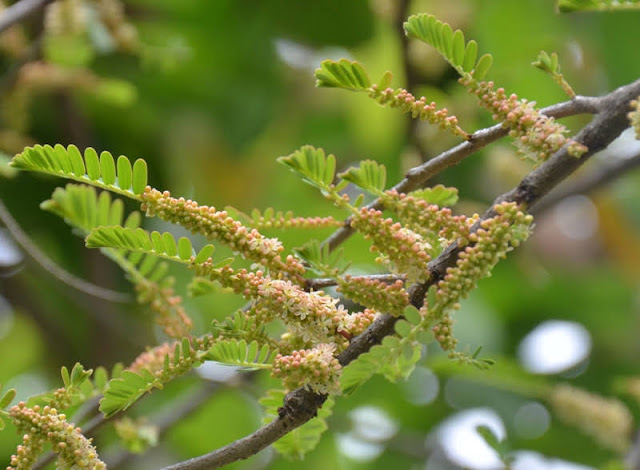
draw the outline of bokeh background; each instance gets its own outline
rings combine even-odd
[[[411,13],[428,12],[458,28],[495,58],[490,78],[508,90],[544,106],[568,99],[551,79],[530,65],[541,50],[558,53],[565,76],[579,94],[600,95],[637,78],[640,15],[634,12],[557,14],[552,0],[434,0],[214,1],[126,0],[126,20],[137,32],[138,50],[113,40],[108,30],[91,23],[87,49],[74,43],[42,47],[43,28],[55,28],[38,14],[25,22],[23,31],[0,35],[0,150],[10,156],[31,143],[74,144],[147,160],[152,185],[220,208],[229,205],[246,212],[269,207],[302,215],[343,215],[328,205],[321,196],[274,160],[308,143],[335,154],[342,169],[366,157],[384,163],[394,184],[406,170],[458,143],[457,139],[369,100],[365,95],[314,87],[313,71],[324,58],[359,60],[375,79],[388,69],[394,72],[393,86],[405,86],[449,109],[469,132],[492,124],[491,118],[457,82],[455,72],[428,46],[401,40],[401,20]],[[640,175],[631,173],[602,191],[568,198],[538,215],[534,237],[504,262],[463,305],[455,320],[462,351],[484,346],[481,355],[498,361],[493,374],[448,365],[432,344],[409,381],[394,385],[377,376],[349,398],[338,398],[328,431],[303,463],[284,461],[269,450],[233,468],[447,469],[460,468],[487,469],[502,468],[495,454],[473,429],[486,423],[516,451],[518,468],[597,468],[618,457],[581,431],[561,423],[537,394],[535,384],[566,382],[604,396],[616,395],[640,418],[637,401],[622,392],[624,379],[638,375],[640,354]],[[59,367],[80,361],[86,368],[132,361],[143,348],[165,340],[139,306],[98,300],[57,280],[0,227],[0,384],[17,389],[19,399],[60,386]],[[262,423],[258,398],[276,382],[263,375],[240,374],[207,366],[143,400],[131,413],[161,426],[175,409],[195,402],[197,410],[162,432],[158,444],[141,458],[124,453],[107,425],[95,439],[110,468],[153,469],[209,451],[252,432]],[[27,236],[60,268],[96,284],[127,293],[130,289],[117,267],[84,245],[60,219],[38,207],[62,181],[32,174],[13,174],[3,165],[0,174],[0,197]],[[474,155],[432,182],[459,187],[461,200],[455,210],[464,214],[481,213],[496,196],[513,187],[530,168],[504,140]],[[199,332],[242,305],[242,299],[224,293],[184,300]],[[52,85],[57,76],[46,72],[25,85],[21,67],[25,60],[93,74],[97,82]],[[630,132],[581,171],[585,174],[610,161],[639,152]],[[365,242],[355,235],[344,246],[356,272],[376,272]],[[291,248],[331,232],[270,232]],[[0,462],[7,462],[19,439],[10,425],[0,435]],[[588,121],[588,116],[565,120],[575,130]],[[176,269],[177,286],[185,286],[190,274]],[[181,231],[149,220],[148,228]]]

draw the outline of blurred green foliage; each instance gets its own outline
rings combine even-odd
[[[126,3],[129,19],[137,28],[147,54],[98,53],[88,67],[98,76],[128,83],[124,87],[101,85],[107,100],[69,90],[39,93],[24,110],[15,108],[8,113],[28,113],[29,123],[24,133],[38,143],[76,144],[148,160],[151,185],[221,208],[229,204],[247,213],[254,207],[290,211],[300,215],[344,216],[274,160],[308,143],[337,155],[339,171],[367,157],[385,164],[391,185],[421,158],[407,143],[419,143],[427,159],[459,141],[421,122],[414,130],[405,115],[378,106],[364,95],[314,87],[313,71],[323,59],[345,57],[362,62],[374,78],[392,69],[395,86],[405,86],[409,69],[415,94],[427,93],[457,116],[467,132],[491,124],[490,118],[456,82],[456,74],[427,46],[409,43],[405,70],[399,26],[409,13],[429,12],[478,41],[480,52],[494,55],[491,80],[543,106],[567,99],[554,81],[530,65],[542,49],[557,52],[564,75],[578,94],[600,95],[637,78],[638,14],[633,12],[556,14],[553,0],[417,0],[411,1],[367,0],[317,2],[224,0],[206,2],[133,0]],[[483,356],[515,362],[520,341],[537,325],[547,319],[571,320],[586,326],[594,345],[586,363],[552,377],[608,396],[617,377],[637,375],[640,270],[628,261],[639,257],[640,192],[636,174],[593,198],[594,208],[608,221],[588,240],[569,239],[556,227],[553,210],[538,219],[538,233],[484,281],[459,314],[457,328],[464,332],[461,349],[484,345]],[[514,423],[516,411],[533,397],[499,384],[483,383],[453,367],[439,373],[439,393],[428,403],[406,398],[421,393],[412,380],[394,385],[377,376],[348,399],[337,398],[328,432],[303,465],[307,468],[373,469],[421,467],[432,455],[432,436],[439,423],[463,408],[482,407],[494,409],[504,422],[511,449],[530,450],[587,465],[600,465],[615,457],[579,432],[555,422],[538,438],[522,437]],[[146,346],[164,340],[137,306],[105,303],[65,286],[29,259],[19,266],[0,266],[0,294],[8,301],[0,307],[0,384],[17,387],[19,396],[60,386],[57,370],[79,361],[87,368],[131,361]],[[9,175],[0,163],[0,198],[36,244],[62,268],[100,285],[126,292],[128,286],[117,267],[83,245],[60,220],[37,207],[61,182],[33,174]],[[259,425],[261,412],[257,400],[274,381],[261,376],[246,379],[243,391],[232,388],[213,394],[194,414],[169,431],[149,457],[121,468],[154,468],[206,452],[248,434]],[[459,188],[460,212],[481,212],[496,195],[510,188],[527,169],[508,145],[495,144],[432,181]],[[379,444],[381,455],[363,463],[340,452],[339,441],[353,429],[349,412],[364,405],[379,407],[398,425],[398,434]],[[221,293],[185,300],[198,333],[243,304],[241,298]],[[192,376],[144,401],[132,414],[152,415],[196,384]],[[372,257],[361,239],[355,236],[344,245],[346,256],[360,272],[373,272]],[[293,468],[267,452],[232,468]],[[10,425],[0,436],[0,462],[7,462],[19,440]],[[270,231],[289,247],[302,246],[309,233]],[[0,59],[0,77],[13,74],[14,61],[6,55]],[[441,356],[430,346],[422,365],[435,368]],[[111,446],[114,438],[107,432],[95,440],[99,448]],[[457,382],[463,384],[464,398],[451,398]],[[187,283],[188,275],[176,269],[179,287]],[[150,230],[176,230],[156,222]],[[586,121],[575,117],[567,122],[577,127]],[[11,79],[0,78],[4,95]],[[638,404],[629,403],[638,418]],[[37,32],[36,19],[27,25]],[[313,234],[321,239],[331,231]],[[4,153],[18,151],[5,145]]]

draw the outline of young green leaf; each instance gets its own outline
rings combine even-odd
[[[347,60],[348,59],[342,59],[336,62],[331,60],[326,60],[321,63],[321,67],[315,71],[316,80],[316,86],[321,87],[335,87],[347,89],[353,91],[359,91],[368,90],[371,86],[371,82],[367,73],[360,63]]]
[[[333,181],[336,167],[335,156],[329,154],[327,157],[323,149],[317,149],[312,146],[305,146],[288,156],[279,157],[278,161],[303,176],[304,181],[322,190],[327,190]]]
[[[105,189],[139,200],[147,181],[147,173],[146,164],[141,160],[136,161],[135,176],[135,186],[132,190],[132,172],[131,165],[128,159],[122,156],[118,158],[115,171],[113,163],[113,157],[107,152],[102,152],[99,158],[95,150],[91,148],[86,149],[83,157],[77,147],[71,145],[66,148],[58,144],[54,147],[38,145],[26,148],[12,159],[11,166],[20,170],[36,171],[70,179]]]
[[[341,178],[354,184],[375,195],[381,195],[386,185],[386,169],[383,165],[371,160],[365,160],[361,162],[359,167],[351,167],[346,171],[337,175]]]

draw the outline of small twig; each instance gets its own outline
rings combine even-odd
[[[64,283],[75,289],[97,298],[105,300],[109,302],[128,303],[134,300],[130,294],[115,291],[95,285],[75,276],[59,267],[37,247],[20,227],[1,200],[0,201],[0,219],[4,224],[14,238],[31,257],[50,274]]]
[[[351,279],[358,280],[365,279],[369,279],[383,282],[392,283],[398,280],[405,281],[406,275],[402,274],[392,274],[379,274],[365,275],[351,276]],[[316,290],[320,288],[329,287],[337,285],[338,281],[333,278],[316,278],[312,279],[307,279],[305,282],[308,288]]]
[[[536,214],[543,212],[568,196],[588,193],[607,185],[637,167],[640,167],[640,153],[632,157],[623,159],[611,164],[611,163],[603,165],[595,171],[569,184],[560,187],[559,189],[552,192],[535,205],[530,212]]]
[[[5,9],[0,16],[0,33],[6,30],[12,26],[22,21],[44,7],[48,4],[53,2],[53,0],[21,0]]]

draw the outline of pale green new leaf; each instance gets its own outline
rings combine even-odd
[[[437,185],[432,187],[411,192],[410,195],[417,199],[421,199],[430,204],[436,205],[440,207],[450,207],[456,204],[458,200],[458,189],[454,187],[446,187],[442,185]]]
[[[104,392],[104,396],[100,401],[100,410],[106,418],[118,412],[126,409],[138,400],[142,396],[153,388],[157,379],[146,369],[141,369],[140,374],[126,370],[122,372],[121,376],[110,380]]]
[[[86,239],[86,245],[90,248],[111,248],[122,249],[150,254],[175,261],[190,264],[193,250],[190,240],[185,237],[179,238],[178,245],[170,233],[148,232],[140,228],[128,228],[120,226],[97,227],[90,232]],[[194,257],[201,262],[206,261],[213,253],[215,248],[211,245],[207,245]]]
[[[261,369],[270,369],[275,353],[265,344],[261,346],[255,340],[248,343],[244,340],[227,339],[217,342],[212,345],[203,358],[207,360],[215,361],[227,365],[241,367],[248,370]]]
[[[491,63],[489,59],[484,59],[491,56],[483,56],[477,63],[476,60],[478,47],[475,41],[465,42],[464,33],[459,30],[453,31],[449,25],[438,20],[432,15],[426,14],[412,15],[403,25],[407,36],[418,39],[434,47],[456,70],[461,75],[473,72],[474,78],[479,81],[485,76]]]
[[[370,160],[365,160],[360,162],[360,167],[351,167],[346,171],[337,175],[343,180],[348,181],[377,196],[381,195],[386,186],[386,179],[387,175],[385,166],[374,161]]]
[[[343,249],[330,250],[328,244],[322,244],[317,239],[312,239],[301,247],[294,248],[294,252],[309,265],[310,269],[319,274],[331,277],[339,275],[345,272],[351,264],[343,258]]]
[[[11,166],[18,169],[41,172],[77,181],[118,193],[133,199],[140,200],[147,181],[147,167],[143,160],[139,159],[134,163],[133,170],[130,161],[124,156],[119,157],[116,164],[110,152],[102,152],[99,157],[93,148],[86,148],[83,157],[77,147],[71,145],[66,148],[59,144],[54,147],[38,145],[25,148],[22,153],[16,155],[11,162]]]
[[[347,60],[348,59],[342,59],[338,61],[325,60],[321,63],[321,67],[315,71],[316,80],[316,86],[321,87],[335,87],[342,88],[353,91],[359,91],[368,90],[371,86],[371,82],[367,73],[360,63]]]
[[[317,416],[306,423],[290,432],[274,443],[273,446],[278,452],[286,458],[299,460],[303,458],[305,454],[316,448],[322,435],[327,428],[326,419],[331,415],[334,403],[333,398],[329,397],[318,411]],[[265,409],[265,416],[263,422],[266,424],[278,417],[278,409],[282,406],[286,392],[282,390],[270,390],[259,402]]]
[[[334,181],[336,164],[335,156],[331,154],[326,155],[323,149],[317,149],[312,146],[307,145],[288,156],[279,157],[278,161],[303,176],[304,181],[322,190],[327,190]]]

